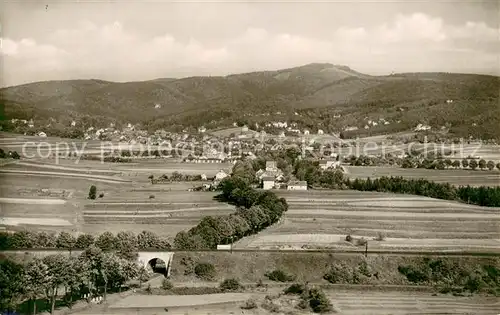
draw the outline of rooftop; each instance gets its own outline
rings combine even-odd
[[[288,184],[288,186],[307,186],[307,182],[305,181],[290,181]]]

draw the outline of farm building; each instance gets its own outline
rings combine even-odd
[[[215,180],[218,181],[219,181],[229,176],[224,170],[220,170],[215,176]]]
[[[324,159],[319,161],[319,166],[320,164],[321,169],[326,170],[324,169],[334,168],[338,167],[340,165],[340,161],[338,161],[335,159]]]
[[[263,189],[268,190],[274,188],[275,182],[275,181],[274,177],[263,177],[262,179],[263,185]]]
[[[287,190],[307,190],[307,182],[305,181],[290,181],[287,186]]]

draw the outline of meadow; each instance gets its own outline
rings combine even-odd
[[[385,166],[378,167],[374,166],[343,166],[347,171],[347,175],[351,178],[360,178],[365,179],[369,177],[372,178],[378,178],[384,176],[400,176],[409,179],[415,179],[424,178],[428,180],[443,183],[449,183],[458,186],[465,185],[478,186],[500,186],[500,172],[496,170],[489,171],[487,170],[465,170],[461,169],[455,170],[448,169],[444,170],[418,169],[405,168]]]
[[[369,241],[369,249],[374,250],[449,251],[458,250],[499,251],[500,243],[498,208],[487,208],[424,197],[381,193],[350,191],[277,191],[278,195],[287,199],[289,208],[280,222],[256,235],[248,237],[235,244],[235,248],[286,249],[309,249],[320,248],[343,249],[357,249],[356,240],[363,238]],[[351,242],[346,241],[347,234],[355,239]]]

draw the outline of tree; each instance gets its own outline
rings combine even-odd
[[[452,164],[452,165],[455,169],[459,169],[460,167],[460,161],[458,160],[454,160]]]
[[[97,193],[97,189],[95,185],[92,185],[89,190],[89,194],[88,198],[93,200],[96,199]]]
[[[500,170],[500,162],[496,164],[496,168],[499,170]]]
[[[32,232],[24,230],[22,231],[18,231],[11,235],[9,239],[9,247],[15,249],[24,249],[33,248],[33,247],[36,243],[36,235]]]
[[[160,242],[159,236],[150,231],[143,231],[137,235],[137,245],[139,249],[155,249],[159,248]]]
[[[48,272],[49,280],[46,284],[46,295],[50,302],[51,308],[50,306],[51,314],[55,313],[54,312],[55,304],[58,293],[59,288],[66,285],[72,272],[70,262],[68,258],[60,254],[50,255],[43,258],[43,262],[47,267]]]
[[[148,178],[151,182],[152,185],[154,180],[154,175],[149,175]]]
[[[478,166],[478,164],[476,160],[472,159],[469,163],[470,168],[473,170],[475,170]]]
[[[452,159],[445,159],[444,162],[447,168],[451,167],[453,163],[451,160]]]
[[[72,249],[75,248],[76,241],[75,237],[71,234],[67,232],[63,231],[58,236],[56,240],[56,246],[57,248],[68,249],[71,254]]]
[[[36,303],[37,297],[46,292],[46,289],[48,289],[48,284],[51,283],[48,266],[40,259],[36,258],[29,262],[25,269],[23,280],[23,285],[25,292],[26,296],[32,301],[33,305],[33,314],[36,314]]]
[[[36,241],[36,247],[48,248],[52,248],[56,247],[56,237],[54,233],[50,233],[43,231],[38,233]]]
[[[469,161],[467,159],[463,159],[462,162],[463,169],[464,168],[468,168],[469,166]]]
[[[68,278],[67,285],[70,290],[70,296],[69,307],[71,308],[73,301],[74,290],[79,290],[82,286],[87,284],[91,276],[91,272],[88,264],[83,261],[77,257],[71,256],[70,255],[69,260],[72,272],[70,273]]]
[[[137,239],[133,232],[128,231],[127,233],[122,231],[117,234],[115,239],[116,241],[116,245],[117,255],[122,258],[129,260],[135,260],[138,254],[137,251]]]
[[[482,158],[479,162],[479,164],[478,164],[480,169],[482,170],[486,168],[486,164],[487,164],[485,160],[483,159]]]
[[[111,232],[107,231],[99,235],[95,242],[95,245],[103,251],[111,251],[116,249],[117,248],[116,243],[116,238]]]
[[[82,263],[87,265],[89,270],[88,284],[89,290],[90,288],[92,292],[92,288],[96,289],[98,288],[98,284],[102,282],[103,266],[103,261],[104,257],[103,252],[100,248],[94,245],[91,245],[80,254],[79,259]]]
[[[81,249],[85,249],[94,244],[94,236],[90,234],[81,234],[76,238],[75,248]]]
[[[21,296],[23,292],[23,266],[12,261],[8,259],[0,259],[0,311],[13,311],[15,307],[15,299]]]
[[[490,161],[487,162],[486,166],[490,171],[494,169],[495,168],[495,164],[494,162],[490,160]]]
[[[138,271],[138,273],[137,277],[139,281],[139,286],[141,287],[143,282],[148,282],[151,277],[151,272],[143,266],[141,266]]]

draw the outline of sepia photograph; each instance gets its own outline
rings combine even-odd
[[[500,314],[500,2],[496,0],[294,0],[0,0],[0,315],[273,315],[343,314],[348,315]]]

